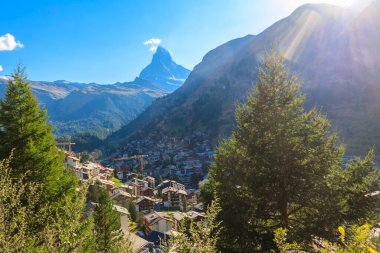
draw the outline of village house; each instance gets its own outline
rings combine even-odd
[[[80,159],[72,155],[70,155],[66,154],[65,163],[70,166],[73,167],[79,167],[80,165]]]
[[[115,183],[111,181],[102,179],[97,179],[96,181],[100,183],[100,186],[107,190],[107,191],[111,192],[113,188]]]
[[[188,195],[187,193],[187,198],[188,202],[195,204],[198,203],[198,199],[200,192],[199,194],[199,190],[189,190],[187,191]]]
[[[135,200],[136,198],[136,196],[132,194],[125,190],[125,187],[114,187],[111,191],[111,197],[114,202],[115,203],[122,206],[126,206],[128,202]]]
[[[164,234],[169,232],[173,229],[174,225],[174,221],[172,220],[168,214],[161,212],[153,212],[149,214],[144,216],[144,233],[147,235],[153,231],[159,232]]]
[[[144,196],[153,198],[154,196],[154,190],[151,188],[144,188],[146,189],[142,189],[140,193],[141,193],[141,196]]]
[[[171,187],[177,190],[185,190],[185,185],[184,185],[173,180],[165,180],[155,188],[159,189],[157,190],[161,190],[168,187]]]
[[[153,210],[154,206],[156,202],[156,200],[152,198],[144,196],[140,196],[136,201],[136,210],[140,212]]]
[[[178,189],[171,187],[167,187],[162,190],[161,194],[164,207],[171,208],[179,208],[181,211],[183,208],[183,201],[186,201],[187,197],[187,192],[181,189],[178,190]]]

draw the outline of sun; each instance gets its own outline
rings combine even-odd
[[[299,4],[312,3],[325,3],[337,5],[344,7],[348,7],[354,4],[354,3],[359,0],[291,0],[294,2],[298,2]]]

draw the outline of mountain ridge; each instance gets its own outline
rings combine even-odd
[[[375,129],[380,126],[376,119],[380,119],[380,102],[376,102],[380,96],[380,86],[376,84],[376,80],[380,80],[380,58],[373,53],[378,51],[375,46],[380,40],[380,33],[374,24],[379,23],[380,10],[376,2],[358,14],[342,7],[325,4],[306,4],[296,9],[290,16],[278,21],[256,36],[239,38],[228,42],[207,53],[200,63],[196,66],[183,86],[170,95],[156,101],[142,114],[133,121],[109,137],[105,143],[111,146],[120,145],[132,136],[137,137],[161,134],[181,136],[197,131],[205,132],[216,142],[222,137],[228,137],[234,125],[234,113],[236,104],[244,101],[257,77],[257,68],[260,59],[272,45],[277,45],[291,71],[299,74],[304,84],[303,90],[307,95],[306,107],[318,106],[332,121],[332,129],[339,132],[350,151],[362,154],[373,144],[380,144],[380,139]],[[362,27],[367,27],[360,33]]]

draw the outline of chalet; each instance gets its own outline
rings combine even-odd
[[[161,212],[153,212],[149,214],[144,216],[144,231],[146,235],[147,235],[153,231],[159,232],[164,234],[169,232],[173,229],[174,225],[174,221],[172,220],[168,214]]]
[[[161,190],[168,187],[171,187],[178,190],[185,190],[185,185],[184,185],[173,180],[165,180],[155,188],[159,189],[157,190]]]
[[[141,193],[142,196],[145,196],[153,198],[154,196],[154,192],[152,188],[146,188],[142,190]]]
[[[205,217],[205,213],[201,212],[192,211],[188,211],[186,214],[186,216],[196,222],[203,220]]]
[[[161,194],[164,206],[165,207],[171,208],[172,207],[178,207],[181,211],[183,207],[183,203],[184,199],[186,201],[187,192],[185,191],[181,189],[179,190],[175,188],[171,187],[167,187],[162,190]]]
[[[140,211],[138,212],[153,210],[155,204],[155,200],[149,197],[144,196],[140,196],[136,201],[137,211]]]
[[[205,213],[198,212],[194,211],[190,211],[186,213],[180,212],[175,212],[173,213],[174,225],[176,231],[178,231],[181,223],[184,218],[187,218],[192,220],[196,222],[198,222],[204,219],[205,217]]]
[[[143,188],[148,188],[149,186],[149,185],[148,181],[136,178],[132,178],[129,182],[135,184],[136,184],[142,187]]]
[[[114,202],[119,205],[126,205],[127,203],[136,199],[136,196],[133,195],[127,192],[119,190],[120,191],[114,191],[111,193],[111,197]]]
[[[102,187],[108,191],[111,192],[113,188],[115,183],[111,181],[100,179],[98,179],[97,182],[99,182],[101,186]]]
[[[67,155],[65,161],[66,164],[72,167],[79,167],[80,165],[80,159],[76,157],[71,155]]]
[[[191,191],[187,191],[188,195],[187,196],[187,200],[192,203],[194,204],[198,203],[198,201],[199,191],[195,191],[193,190]]]

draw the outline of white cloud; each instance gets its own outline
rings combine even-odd
[[[158,46],[161,42],[161,39],[156,38],[152,38],[148,40],[143,43],[143,44],[151,47],[149,49],[151,52],[155,52],[156,51]]]
[[[0,51],[11,51],[17,48],[17,47],[22,48],[25,46],[21,43],[22,42],[16,41],[14,36],[8,33],[9,34],[7,34],[0,36]]]
[[[4,71],[3,70],[3,68],[0,64],[0,72]]]

